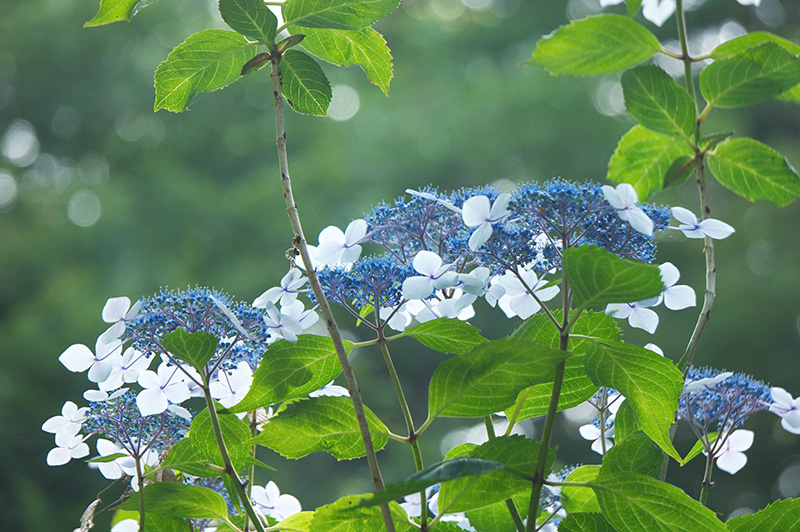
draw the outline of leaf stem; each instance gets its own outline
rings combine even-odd
[[[710,489],[714,485],[711,479],[713,468],[714,458],[712,453],[709,453],[707,457],[705,470],[700,493],[699,502],[705,506],[707,506],[707,501]]]
[[[138,483],[139,513],[139,530],[145,530],[145,509],[144,488],[142,471],[141,466],[141,457],[136,457],[135,462],[136,475]]]
[[[320,284],[310,257],[299,216],[297,206],[294,200],[288,166],[286,134],[284,126],[284,110],[281,89],[281,80],[280,67],[281,55],[273,53],[271,60],[272,66],[271,79],[273,86],[273,92],[276,123],[276,140],[283,193],[288,214],[294,235],[293,243],[301,257],[309,283],[318,303],[347,382],[360,430],[375,491],[384,491],[384,485],[366,418],[360,392],[355,375],[349,362],[336,321]],[[388,504],[382,504],[381,511],[387,532],[394,532],[395,530]]]

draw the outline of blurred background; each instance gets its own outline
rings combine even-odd
[[[219,92],[197,98],[185,114],[153,113],[153,72],[170,50],[192,33],[210,26],[223,28],[213,0],[164,0],[142,10],[132,22],[82,30],[98,7],[94,0],[4,0],[0,20],[0,457],[0,530],[73,530],[85,508],[108,483],[80,461],[52,469],[44,462],[54,438],[39,429],[68,399],[84,405],[85,376],[69,373],[56,359],[72,343],[92,344],[105,327],[99,316],[106,298],[127,294],[133,301],[162,287],[214,286],[248,302],[279,281],[289,267],[283,255],[292,242],[281,195],[274,143],[274,120],[266,70]],[[624,113],[618,74],[591,78],[552,77],[539,68],[517,66],[529,58],[537,40],[569,20],[600,12],[598,0],[539,2],[519,0],[405,0],[399,10],[377,24],[393,51],[395,72],[389,99],[368,83],[360,69],[326,69],[335,91],[329,118],[288,116],[290,162],[297,200],[310,242],[328,224],[342,227],[380,201],[390,201],[408,188],[431,184],[444,190],[490,183],[505,186],[553,178],[602,181],[618,138],[632,125]],[[712,215],[731,223],[738,231],[717,246],[718,298],[696,362],[749,374],[800,395],[800,241],[800,205],[753,204],[711,184]],[[776,416],[760,413],[745,425],[758,433],[746,467],[734,477],[717,470],[709,504],[724,517],[760,508],[777,498],[800,496],[800,438],[781,430]],[[742,6],[733,0],[693,0],[688,17],[695,54],[746,31],[767,30],[800,42],[800,10],[793,0],[762,0],[759,8]],[[261,458],[279,469],[270,477],[309,508],[330,502],[347,492],[371,490],[364,461],[338,463],[325,454],[291,463],[265,451]],[[746,109],[715,111],[704,132],[733,130],[771,145],[800,167],[800,106],[771,102]],[[385,394],[386,372],[375,352],[363,351],[353,357],[365,400],[398,433],[403,425],[394,395]],[[427,380],[441,357],[400,342],[393,353],[419,423],[424,418]],[[674,360],[681,355],[696,318],[696,309],[661,315],[661,326],[653,337],[624,326],[629,342],[656,342]],[[700,295],[703,289],[702,244],[671,233],[660,237],[659,261],[672,261]],[[439,420],[422,442],[427,463],[439,461],[447,447],[469,436],[470,420]],[[578,436],[576,422],[563,415],[558,422],[559,459],[595,464],[600,460]],[[387,482],[398,481],[414,471],[409,450],[392,442],[380,455]],[[482,306],[473,322],[489,337],[499,337],[518,324]],[[699,210],[696,190],[691,182],[650,200]],[[670,470],[670,477],[694,497],[699,491],[700,461]],[[675,42],[674,16],[661,29],[645,22],[662,39]],[[98,517],[98,530],[107,530],[109,515]],[[353,334],[361,333],[346,318],[341,324]],[[679,436],[678,447],[685,451],[692,442]],[[534,436],[540,427],[534,422],[524,428]]]

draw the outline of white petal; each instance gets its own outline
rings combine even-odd
[[[659,321],[658,315],[653,310],[645,308],[635,308],[628,319],[630,325],[633,327],[642,329],[652,334],[654,333],[658,325]]]
[[[142,415],[147,416],[164,412],[167,408],[168,402],[166,397],[159,387],[156,389],[145,389],[137,395],[136,403]]]
[[[586,440],[597,440],[600,436],[600,432],[599,428],[592,424],[586,424],[579,427],[579,432],[582,438]]]
[[[624,319],[628,318],[633,310],[633,307],[626,303],[619,304],[608,304],[605,310],[605,314],[618,319]]]
[[[649,350],[661,356],[664,356],[663,350],[658,346],[657,345],[652,343],[649,343],[644,346],[644,348]]]
[[[627,183],[620,183],[616,188],[617,195],[625,206],[630,207],[635,206],[638,201],[638,197],[636,192],[634,188],[631,184]]]
[[[760,6],[760,4],[761,0],[737,0],[741,5],[745,5]]]
[[[664,292],[664,303],[667,308],[671,310],[681,310],[690,307],[696,306],[696,295],[693,289],[686,285],[677,285],[669,288]]]
[[[642,6],[643,10],[642,12],[644,17],[660,27],[672,14],[675,10],[676,5],[674,0],[651,0],[643,2]]]
[[[402,289],[403,297],[408,300],[417,299],[425,299],[431,295],[434,292],[433,281],[430,277],[424,276],[415,276],[405,279],[402,285]]]
[[[781,426],[787,431],[793,434],[800,434],[800,411],[795,410],[782,416]]]
[[[88,369],[93,364],[95,357],[91,350],[86,346],[82,344],[73,344],[64,351],[59,357],[59,361],[71,372],[82,372]]]
[[[469,249],[476,252],[491,236],[493,231],[491,223],[485,222],[478,227],[472,234],[468,242]]]
[[[63,465],[67,463],[71,460],[71,454],[69,448],[57,447],[50,450],[46,458],[47,464],[50,466],[56,466]]]
[[[734,474],[740,470],[747,463],[747,458],[745,454],[740,452],[726,452],[717,459],[716,463],[718,468],[730,474]]]
[[[112,298],[108,299],[102,311],[102,318],[104,322],[110,323],[114,323],[124,318],[130,307],[131,303],[129,297],[121,297]]]
[[[666,262],[658,266],[660,271],[661,279],[666,288],[673,286],[679,280],[680,274],[679,270],[670,262]]]
[[[617,192],[613,187],[607,185],[603,185],[601,189],[604,196],[610,205],[615,209],[621,209],[625,208],[625,205]]]
[[[272,287],[263,293],[257,298],[253,301],[252,306],[255,308],[265,308],[267,303],[275,303],[281,296],[283,292],[282,288],[278,287]]]
[[[512,298],[509,304],[510,309],[514,311],[521,319],[526,319],[536,313],[541,308],[540,306],[533,297],[526,295],[523,295]]]
[[[682,207],[672,207],[671,210],[672,217],[683,224],[694,226],[698,225],[698,220],[694,213],[689,210]]]
[[[725,239],[733,233],[735,232],[734,228],[728,224],[719,220],[709,218],[700,222],[699,227],[703,233],[713,239]]]
[[[727,448],[732,451],[736,451],[740,452],[748,450],[751,447],[754,440],[754,432],[747,429],[738,429],[731,434],[727,442]]]
[[[365,220],[361,219],[351,221],[347,227],[344,234],[344,244],[349,247],[360,242],[365,237],[367,229],[367,224]]]
[[[442,260],[439,255],[431,251],[423,250],[417,253],[413,261],[413,266],[415,270],[421,274],[429,276],[433,276],[435,272],[439,269],[442,264]]]
[[[787,409],[792,407],[791,406],[793,399],[792,395],[784,389],[780,387],[772,387],[770,390],[772,399],[775,407]],[[772,407],[770,410],[772,411]]]
[[[356,244],[346,248],[343,250],[339,259],[339,262],[344,263],[352,263],[356,261],[360,256],[362,249],[361,245]]]
[[[435,279],[433,284],[436,289],[451,288],[457,286],[459,281],[459,275],[455,272],[450,271],[442,274],[436,279]]]
[[[507,210],[508,205],[511,199],[511,195],[507,193],[503,193],[498,196],[491,208],[488,218],[492,223],[500,220],[509,214]]]
[[[648,236],[653,236],[654,227],[651,219],[638,207],[630,207],[627,212],[628,216],[627,220],[635,230]]]
[[[624,2],[626,0],[600,0],[600,5],[601,7],[605,7],[613,5],[617,5]]]
[[[693,226],[686,225],[682,225],[677,228],[682,231],[687,238],[698,239],[705,238],[705,234],[698,228]]]
[[[474,227],[482,224],[488,220],[491,209],[490,201],[487,196],[480,195],[469,198],[465,201],[462,208],[462,214],[464,222],[468,227]]]

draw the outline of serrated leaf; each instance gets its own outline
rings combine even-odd
[[[365,455],[363,440],[350,397],[328,397],[324,396],[294,402],[265,425],[260,435],[253,438],[251,442],[271,448],[285,457],[295,459],[316,452],[327,452],[338,460],[358,458]],[[373,445],[376,450],[383,448],[387,442],[387,428],[373,412],[365,407],[365,414],[370,431]]]
[[[511,516],[507,500],[467,511],[466,515],[469,520],[471,526],[480,531],[505,532],[517,532],[517,528],[515,523]],[[523,491],[513,495],[510,498],[520,517],[523,521],[527,516],[530,498],[530,494]]]
[[[714,512],[690,497],[677,487],[660,482],[645,475],[633,473],[617,473],[608,475],[602,475],[590,483],[595,490],[604,516],[618,532],[651,532],[655,530],[665,532],[726,532],[726,526],[715,516]]]
[[[690,140],[696,129],[697,114],[695,105],[687,90],[677,84],[673,78],[656,65],[643,65],[625,71],[621,79],[626,109],[632,118],[650,130],[670,135],[677,135]]]
[[[787,205],[800,195],[800,177],[795,170],[781,154],[769,147],[753,139],[747,138],[734,138],[720,143],[714,150],[707,153],[708,168],[720,183],[732,191],[752,201],[763,199],[781,206]]]
[[[597,498],[593,490],[587,486],[565,486],[561,487],[563,504],[566,511],[570,513],[575,512],[600,512],[600,507]],[[597,465],[585,465],[577,468],[569,473],[564,481],[570,482],[583,483],[592,481],[599,475],[601,466]]]
[[[293,24],[305,27],[353,30],[366,28],[379,19],[391,13],[398,7],[401,0],[287,0],[281,9],[288,26]]]
[[[516,493],[523,491],[530,493],[531,483],[530,479],[534,476],[539,453],[540,443],[521,436],[501,436],[488,441],[479,446],[467,444],[459,446],[448,452],[446,460],[464,456],[482,458],[504,464],[507,468],[477,476],[456,479],[442,484],[439,494],[438,505],[441,512],[453,512],[466,511],[504,500]],[[549,473],[555,451],[555,447],[548,452],[548,462],[546,466],[545,475]],[[528,475],[528,480],[510,471]]]
[[[375,506],[418,492],[436,484],[460,478],[477,475],[482,475],[504,469],[505,465],[499,462],[474,457],[464,456],[444,461],[428,467],[408,477],[405,481],[387,486],[384,491],[363,496],[358,506]]]
[[[628,68],[646,60],[660,50],[660,45],[656,37],[643,26],[626,16],[608,14],[585,18],[561,27],[551,35],[538,41],[531,60],[526,63],[545,67],[551,74],[592,75],[608,73]]]
[[[629,403],[626,399],[620,406],[614,418],[614,438],[617,443],[624,441],[628,436],[638,429],[638,424],[636,420],[636,415],[630,402]]]
[[[607,520],[598,512],[579,512],[577,513],[571,513],[558,524],[558,528],[559,532],[615,532],[615,530]]]
[[[306,396],[311,392],[320,389],[336,377],[341,371],[336,350],[330,338],[312,335],[300,335],[294,344],[284,340],[279,340],[270,345],[254,373],[250,390],[243,400],[228,410],[234,413],[250,411],[286,400]],[[346,350],[353,345],[349,342],[343,342]]]
[[[198,94],[210,92],[223,88],[240,78],[242,66],[253,57],[253,48],[259,44],[247,41],[242,35],[234,31],[210,29],[196,33],[172,50],[165,61],[160,64],[155,74],[155,88],[156,94],[154,110],[164,109],[174,112],[182,112],[187,106],[192,97]]]
[[[436,351],[449,354],[463,354],[488,340],[480,335],[479,329],[457,319],[439,318],[419,324],[404,331],[402,335],[412,337],[427,347]]]
[[[262,0],[219,0],[219,11],[224,21],[234,30],[251,40],[258,41],[266,45],[271,44],[277,27],[277,19]]]
[[[487,341],[465,354],[453,357],[441,363],[435,370],[430,382],[428,414],[430,420],[437,417],[479,417],[503,410],[512,404],[521,390],[532,385],[552,380],[559,363],[570,356],[569,352],[557,350],[543,344],[510,338]]]
[[[212,519],[218,518],[226,519],[228,514],[225,499],[219,494],[207,488],[174,482],[157,482],[144,487],[143,491],[145,502],[146,513],[154,513],[179,518]],[[125,510],[139,510],[139,496],[130,498],[118,507]]]
[[[369,81],[381,89],[388,96],[390,82],[393,76],[393,69],[391,53],[382,35],[372,28],[366,28],[359,30],[353,30],[298,28],[292,27],[292,32],[301,32],[306,35],[302,46],[312,54],[325,61],[338,66],[360,66],[366,74]]]
[[[700,89],[709,106],[728,107],[738,107],[752,105],[774,97],[800,83],[800,58],[778,44],[771,42],[766,42],[753,48],[748,49],[736,55],[721,59],[709,65],[701,72],[699,80]]]
[[[308,532],[382,532],[386,531],[380,508],[376,507],[367,507],[358,505],[363,495],[348,495],[330,504],[320,507],[315,511]],[[389,502],[389,508],[397,532],[413,532],[418,531],[409,522],[406,512],[395,502]]]
[[[702,453],[705,447],[702,440],[698,440],[692,448],[683,459],[683,465],[687,464],[690,461],[701,453]],[[716,440],[718,436],[718,432],[713,432],[708,434],[708,438],[712,446]]]
[[[775,43],[792,53],[796,55],[800,55],[800,46],[788,40],[773,34],[766,32],[750,32],[725,42],[716,47],[710,54],[715,60],[732,57],[764,43]]]
[[[732,518],[726,524],[728,532],[781,532],[795,531],[800,529],[800,498],[780,500],[773,503],[753,514]]]
[[[615,388],[630,402],[635,412],[639,428],[643,431],[668,454],[680,462],[681,458],[670,441],[668,433],[678,406],[678,400],[683,387],[683,375],[671,361],[651,351],[637,346],[620,343],[603,343],[595,342],[584,357],[587,373],[597,385]]]
[[[201,331],[190,333],[181,327],[169,333],[165,334],[162,340],[162,346],[173,355],[177,358],[187,363],[201,373],[203,369],[216,352],[219,341],[214,335]]]
[[[602,465],[601,474],[620,473],[638,473],[654,477],[660,473],[664,458],[663,453],[644,432],[636,431],[628,436],[622,441],[617,443],[608,451]]]
[[[332,91],[327,78],[317,62],[311,57],[304,53],[297,50],[287,50],[283,55],[280,63],[281,81],[284,96],[291,107],[298,113],[319,116],[325,116],[332,97]]]
[[[694,170],[694,158],[687,156],[681,156],[673,161],[667,170],[664,177],[664,183],[663,188],[665,189],[678,186],[682,184],[687,180]]]
[[[293,532],[308,532],[315,513],[312,511],[303,511],[292,515],[282,520],[281,521],[281,528],[285,530],[289,530]]]
[[[664,289],[658,267],[634,260],[622,258],[597,246],[584,245],[566,250],[562,253],[562,264],[574,297],[575,304],[584,308],[613,303],[626,303],[639,301],[658,296]]]
[[[636,191],[638,198],[643,201],[664,187],[666,177],[674,162],[683,157],[693,157],[693,152],[690,146],[681,138],[654,132],[640,125],[636,125],[622,136],[608,164],[608,180],[615,184],[628,183],[632,185]]]
[[[621,333],[613,317],[589,311],[583,313],[574,324],[571,334],[580,336],[570,336],[568,350],[574,355],[567,359],[562,387],[558,405],[558,412],[576,406],[592,397],[598,388],[587,375],[582,358],[588,348],[589,342],[585,337],[595,337],[615,341],[620,339]],[[512,417],[516,411],[516,421],[547,414],[553,386],[551,381],[530,387],[520,392],[518,401],[522,401],[517,412],[517,403],[505,411],[507,416]],[[555,348],[559,346],[560,334],[544,314],[536,314],[527,320],[511,335],[516,338],[541,342]]]
[[[149,3],[143,0],[100,0],[100,6],[98,11],[93,18],[85,23],[83,27],[94,27],[120,21],[129,21],[141,7],[145,7]]]

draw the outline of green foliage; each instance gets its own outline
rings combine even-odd
[[[671,361],[651,351],[637,346],[620,343],[598,343],[592,345],[585,356],[585,362],[587,373],[597,385],[611,387],[623,394],[630,403],[635,413],[639,428],[664,450],[668,454],[680,462],[680,456],[673,446],[668,433],[678,406],[678,400],[683,387],[683,376]]]
[[[419,324],[404,331],[401,336],[411,336],[424,345],[436,351],[449,354],[465,354],[486,341],[480,334],[479,329],[463,321],[456,319],[439,318]]]
[[[430,381],[428,415],[429,419],[440,417],[481,417],[502,410],[513,404],[520,391],[530,385],[552,380],[557,365],[570,356],[570,352],[560,351],[543,344],[510,338],[485,342],[465,354],[453,357],[439,364]]]
[[[215,354],[219,341],[214,335],[201,331],[190,333],[183,328],[179,328],[174,331],[164,336],[162,343],[163,347],[176,357],[185,362],[197,370],[202,373],[205,366]]]
[[[308,531],[313,532],[383,532],[385,528],[380,509],[376,507],[359,506],[361,495],[349,495],[329,504],[318,508],[315,512]],[[409,522],[405,512],[396,502],[390,502],[389,507],[397,532],[412,532],[416,530]]]
[[[664,290],[658,267],[633,260],[621,258],[597,246],[586,245],[565,250],[562,255],[563,268],[569,282],[577,306],[585,308],[612,303],[624,303],[643,300],[657,296]]]
[[[371,0],[367,2],[356,0],[287,0],[282,9],[286,25],[296,25],[314,28],[324,28],[348,30],[357,30],[365,28],[395,10],[399,4],[401,0]]]
[[[227,504],[221,495],[207,488],[174,482],[159,482],[145,486],[143,490],[145,502],[145,511],[176,518],[211,519],[228,519]],[[120,506],[121,509],[132,510],[138,510],[139,501],[137,497],[131,497]]]
[[[191,524],[184,519],[150,512],[145,512],[145,526],[146,530],[154,532],[192,532]],[[138,512],[137,514],[133,517],[138,517]]]
[[[720,143],[712,151],[708,152],[708,168],[719,182],[732,191],[752,201],[764,199],[781,206],[787,205],[800,195],[800,177],[795,170],[781,154],[769,147],[753,139],[747,138],[735,138]]]
[[[696,129],[697,114],[694,102],[686,89],[678,85],[671,76],[655,65],[644,65],[623,72],[621,80],[627,113],[643,126],[653,131],[670,135],[681,136],[689,142]]]
[[[390,82],[393,76],[393,67],[391,53],[383,36],[371,27],[355,30],[301,28],[291,27],[293,33],[304,33],[303,47],[309,52],[325,61],[338,66],[360,66],[366,74],[369,81],[378,87],[388,96]]]
[[[517,532],[516,525],[510,514],[507,501],[502,501],[478,508],[466,511],[466,515],[470,522],[470,524],[478,530],[490,530],[494,532]],[[529,495],[524,491],[511,496],[511,500],[522,519],[526,517],[529,504]]]
[[[636,415],[630,402],[626,400],[620,406],[614,418],[614,437],[617,443],[622,441],[635,431],[637,430],[638,426],[636,419]]]
[[[325,116],[332,97],[332,91],[326,76],[317,62],[310,56],[297,50],[288,50],[284,54],[280,64],[281,72],[281,80],[284,96],[291,107],[298,113],[320,116]]]
[[[661,48],[657,38],[645,28],[630,18],[618,15],[600,15],[573,22],[566,26],[560,28],[550,36],[539,40],[529,64],[541,66],[547,69],[551,74],[592,75],[603,74],[625,69],[647,60]]]
[[[564,508],[570,513],[577,512],[600,512],[600,507],[597,498],[593,490],[587,486],[563,486],[562,491]],[[595,465],[584,465],[573,470],[566,478],[566,482],[584,483],[592,481],[597,477],[600,472],[601,466]]]
[[[728,532],[765,532],[796,531],[800,526],[800,499],[795,498],[777,501],[753,514],[732,518],[726,524]]]
[[[303,397],[327,384],[337,376],[341,370],[333,343],[328,337],[309,335],[300,335],[296,344],[283,340],[279,340],[269,346],[267,353],[261,360],[253,376],[253,382],[249,391],[245,398],[230,410],[236,413],[250,411],[286,400]],[[353,344],[346,342],[345,349]]]
[[[129,21],[131,18],[145,2],[145,0],[101,0],[99,9],[95,16],[84,24],[84,27],[93,27],[107,24],[122,20]]]
[[[617,444],[609,450],[602,464],[602,474],[613,473],[638,473],[653,477],[659,475],[663,462],[663,454],[660,450],[647,435],[640,431],[636,431]]]
[[[698,440],[692,448],[683,459],[683,463],[684,465],[700,454],[704,450],[705,446],[703,440]],[[708,434],[708,440],[712,446],[716,440],[718,436],[718,432],[713,432]]]
[[[348,397],[327,397],[323,396],[294,402],[267,423],[260,434],[249,441],[271,448],[283,456],[295,459],[316,452],[327,452],[339,460],[357,458],[365,455],[365,451],[360,430],[352,404]],[[374,448],[381,449],[387,444],[386,427],[371,410],[364,408]]]
[[[220,14],[229,27],[251,40],[260,42],[266,45],[271,44],[277,27],[277,19],[262,0],[219,0],[219,7]]]
[[[599,512],[576,512],[570,514],[558,524],[558,530],[561,532],[615,532],[615,530]]]
[[[192,98],[198,94],[210,92],[223,88],[240,78],[242,67],[251,59],[256,43],[250,42],[237,32],[222,30],[209,29],[196,33],[177,46],[159,66],[155,74],[155,87],[156,93],[154,110],[164,109],[174,112],[183,112]]]

